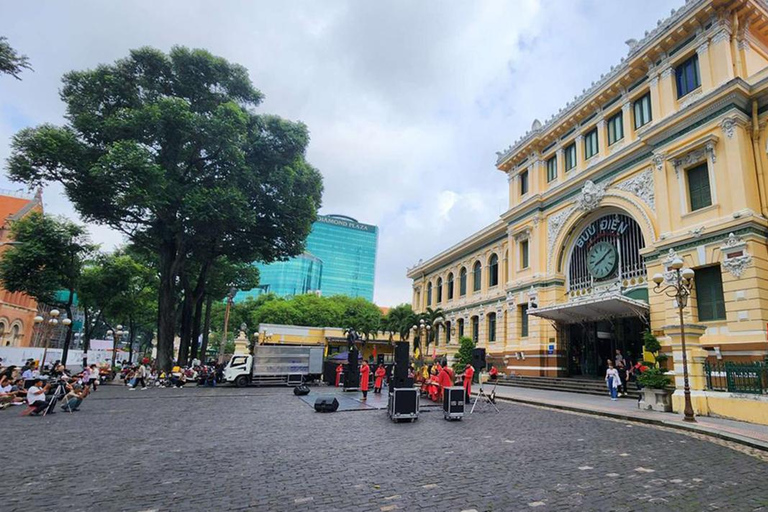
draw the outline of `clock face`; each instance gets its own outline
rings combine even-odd
[[[590,248],[587,257],[587,264],[590,272],[596,279],[602,279],[610,275],[615,269],[617,261],[617,252],[615,246],[608,242],[598,242]]]

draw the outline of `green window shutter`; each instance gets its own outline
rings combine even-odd
[[[570,170],[576,166],[576,148],[575,144],[571,144],[564,149],[565,162],[565,168],[566,172]]]
[[[465,268],[462,268],[460,275],[460,295],[462,296],[466,295],[467,289],[467,273]]]
[[[687,171],[690,205],[691,212],[709,206],[712,204],[708,170],[706,162]]]
[[[481,283],[482,275],[482,269],[481,265],[478,261],[474,266],[473,273],[473,291],[480,291],[482,282]]]
[[[701,268],[695,270],[695,288],[699,320],[703,321],[722,320],[726,318],[721,270],[719,265]]]
[[[521,337],[528,337],[529,333],[528,324],[528,305],[524,305],[520,307],[521,319]]]
[[[557,177],[557,157],[553,156],[552,158],[548,159],[546,163],[547,169],[547,183],[554,181]]]
[[[529,254],[528,256],[529,248],[529,244],[528,240],[522,241],[520,246],[522,269],[528,268],[529,264]]]
[[[489,332],[488,336],[489,342],[496,342],[496,317],[495,313],[489,314],[488,323]]]
[[[528,193],[528,171],[525,171],[520,174],[520,195],[524,195]]]
[[[608,144],[611,145],[620,140],[624,138],[623,129],[623,114],[624,113],[620,112],[608,120]]]

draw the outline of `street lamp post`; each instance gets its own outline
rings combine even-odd
[[[107,336],[111,336],[113,339],[113,346],[111,364],[111,368],[115,366],[116,355],[120,338],[128,333],[127,331],[123,331],[123,325],[117,325],[114,331],[111,329],[106,332]]]
[[[655,274],[652,279],[655,284],[654,291],[658,293],[663,293],[669,297],[675,299],[678,309],[681,337],[684,384],[684,397],[685,401],[684,412],[684,421],[691,422],[696,422],[692,405],[690,391],[686,348],[684,314],[684,309],[693,288],[693,281],[695,274],[693,270],[684,266],[683,260],[677,256],[670,264],[672,271],[671,279],[665,284],[665,276],[659,273]]]
[[[32,319],[38,327],[39,335],[44,341],[44,351],[40,366],[41,370],[43,369],[47,358],[47,352],[50,345],[50,340],[54,331],[60,323],[65,327],[69,327],[72,323],[71,319],[65,317],[59,322],[60,311],[57,309],[52,309],[44,316],[39,314]]]
[[[227,300],[225,312],[224,324],[223,333],[219,348],[218,362],[221,364],[224,362],[224,358],[225,346],[227,338],[228,325],[230,313],[231,306],[232,306],[234,297],[237,292],[237,288],[231,287],[227,295]]]
[[[420,319],[418,325],[414,325],[412,328],[414,332],[414,335],[419,335],[420,345],[420,359],[424,360],[423,359],[424,350],[427,349],[426,340],[432,327],[422,319]]]

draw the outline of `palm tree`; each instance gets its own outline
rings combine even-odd
[[[437,308],[433,309],[428,307],[425,312],[420,315],[420,319],[424,320],[425,324],[430,326],[427,336],[425,349],[428,352],[431,343],[435,342],[437,329],[443,322],[446,319],[442,308]]]

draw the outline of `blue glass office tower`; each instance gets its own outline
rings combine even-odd
[[[359,223],[353,218],[340,215],[320,215],[314,224],[306,243],[306,252],[300,256],[284,262],[277,262],[265,265],[256,264],[260,271],[260,288],[238,293],[235,302],[243,300],[248,296],[255,297],[262,293],[271,292],[281,296],[288,296],[319,291],[322,296],[345,295],[373,300],[375,267],[378,233],[377,226]]]

